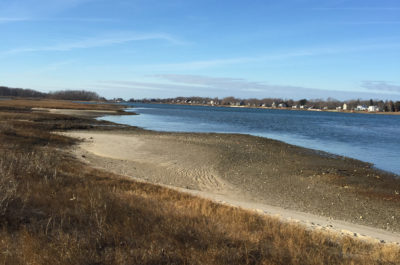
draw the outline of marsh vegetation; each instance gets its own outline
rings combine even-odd
[[[0,107],[0,264],[292,264],[400,264],[400,248],[390,245],[369,243],[316,231],[311,231],[294,224],[283,223],[272,217],[261,216],[256,213],[222,205],[159,186],[139,182],[90,167],[63,151],[77,142],[72,139],[52,132],[57,130],[86,129],[107,125],[100,121],[63,115],[32,111],[31,107],[87,108],[75,103],[30,101],[20,102],[1,101]]]

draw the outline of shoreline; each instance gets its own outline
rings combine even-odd
[[[343,235],[348,235],[361,239],[400,243],[400,224],[392,224],[384,230],[382,226],[387,220],[392,221],[391,217],[385,218],[382,213],[376,214],[370,213],[379,208],[379,203],[371,207],[367,212],[359,213],[361,208],[368,208],[367,202],[371,203],[371,198],[359,196],[363,186],[360,182],[347,185],[332,182],[332,178],[337,180],[341,171],[323,172],[317,168],[307,169],[308,173],[275,177],[269,176],[270,184],[262,183],[253,171],[252,177],[256,185],[246,185],[229,177],[234,171],[226,175],[221,174],[221,169],[213,161],[219,160],[217,156],[213,156],[217,150],[202,147],[203,145],[210,146],[210,138],[218,138],[222,139],[224,145],[240,140],[261,140],[257,137],[242,135],[228,135],[189,133],[165,133],[139,129],[132,131],[100,131],[92,130],[88,131],[70,132],[66,135],[77,137],[82,140],[79,148],[74,151],[75,155],[90,165],[118,174],[132,177],[139,180],[176,189],[236,207],[255,210],[259,213],[275,216],[280,213],[280,220],[300,223],[311,229],[329,231]],[[329,161],[338,160],[337,158],[322,157],[309,149],[301,148],[270,139],[263,140],[280,148],[294,149],[302,155]],[[344,161],[358,169],[379,174],[384,176],[374,175],[374,180],[390,179],[390,175],[370,168],[363,162],[351,159],[341,158],[340,161]],[[346,202],[342,206],[332,205],[330,201],[338,191],[342,193],[342,199]],[[318,200],[324,193],[328,201],[307,207],[303,204]],[[262,196],[264,186],[269,186],[269,191],[278,190],[273,196]],[[397,213],[399,208],[392,205],[395,220],[400,219]],[[234,163],[238,165],[239,171],[245,168],[238,159]],[[278,194],[285,190],[289,182],[291,191],[282,194]],[[347,211],[347,217],[338,215],[338,211]],[[322,183],[305,180],[316,178]],[[280,168],[272,171],[279,175]],[[206,156],[211,156],[211,160],[206,160]],[[351,208],[351,202],[355,204],[355,208]],[[386,198],[378,198],[378,202],[383,200]],[[337,210],[329,212],[331,207]],[[349,214],[356,218],[349,219]],[[371,225],[372,218],[376,224]],[[335,190],[328,195],[330,189]],[[222,138],[232,138],[225,141]],[[301,199],[302,195],[308,199]],[[174,148],[179,145],[183,148]],[[280,166],[289,166],[284,163]],[[400,197],[394,196],[397,201]],[[249,173],[244,174],[249,178]],[[311,194],[316,192],[317,196]],[[206,163],[206,168],[202,167]],[[311,189],[310,184],[314,185]]]

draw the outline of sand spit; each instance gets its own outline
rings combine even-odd
[[[244,135],[201,134],[191,133],[163,133],[140,130],[130,131],[83,131],[69,132],[64,134],[83,140],[72,152],[81,159],[95,167],[102,168],[112,172],[132,177],[139,180],[163,185],[230,205],[254,210],[260,213],[279,217],[284,221],[297,222],[310,228],[330,231],[367,240],[400,243],[400,182],[392,175],[372,169],[368,164],[355,160],[333,156],[311,150],[285,144],[281,142],[262,138]]]
[[[68,109],[63,109],[43,108],[32,108],[33,111],[37,111],[48,112],[55,114],[59,114],[75,116],[82,117],[98,117],[106,115],[114,115],[118,113],[117,111],[113,110],[88,110]]]

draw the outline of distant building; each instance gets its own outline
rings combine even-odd
[[[300,108],[301,109],[305,109],[307,107],[305,105],[301,105]]]
[[[340,106],[336,107],[336,110],[341,110],[342,108],[343,107]]]
[[[278,107],[283,108],[287,107],[288,106],[284,103],[280,103],[279,102]]]
[[[358,105],[355,110],[358,111],[366,111],[367,110],[367,106],[363,105]]]
[[[297,109],[298,106],[297,105],[293,105],[292,108],[293,109]]]
[[[379,112],[379,107],[375,106],[369,106],[368,109],[369,112]]]
[[[274,108],[276,108],[276,104],[277,103],[273,102],[271,107]]]
[[[347,110],[348,108],[347,104],[345,102],[343,105],[343,110]]]

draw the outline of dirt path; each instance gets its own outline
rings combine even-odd
[[[116,173],[133,177],[140,180],[164,185],[224,203],[280,217],[284,220],[298,222],[315,229],[321,229],[351,235],[360,238],[380,240],[400,243],[399,225],[400,211],[396,189],[400,190],[398,181],[387,175],[369,168],[367,164],[356,161],[318,153],[311,150],[292,146],[279,142],[255,137],[238,135],[198,134],[177,134],[140,131],[134,132],[120,132],[80,131],[67,133],[67,135],[82,139],[82,143],[74,150],[74,154],[94,166]],[[393,189],[394,197],[387,197],[386,193],[391,194]],[[355,180],[365,175],[361,182]],[[364,190],[370,191],[365,195],[361,195]],[[372,181],[376,181],[373,188],[370,187]]]

